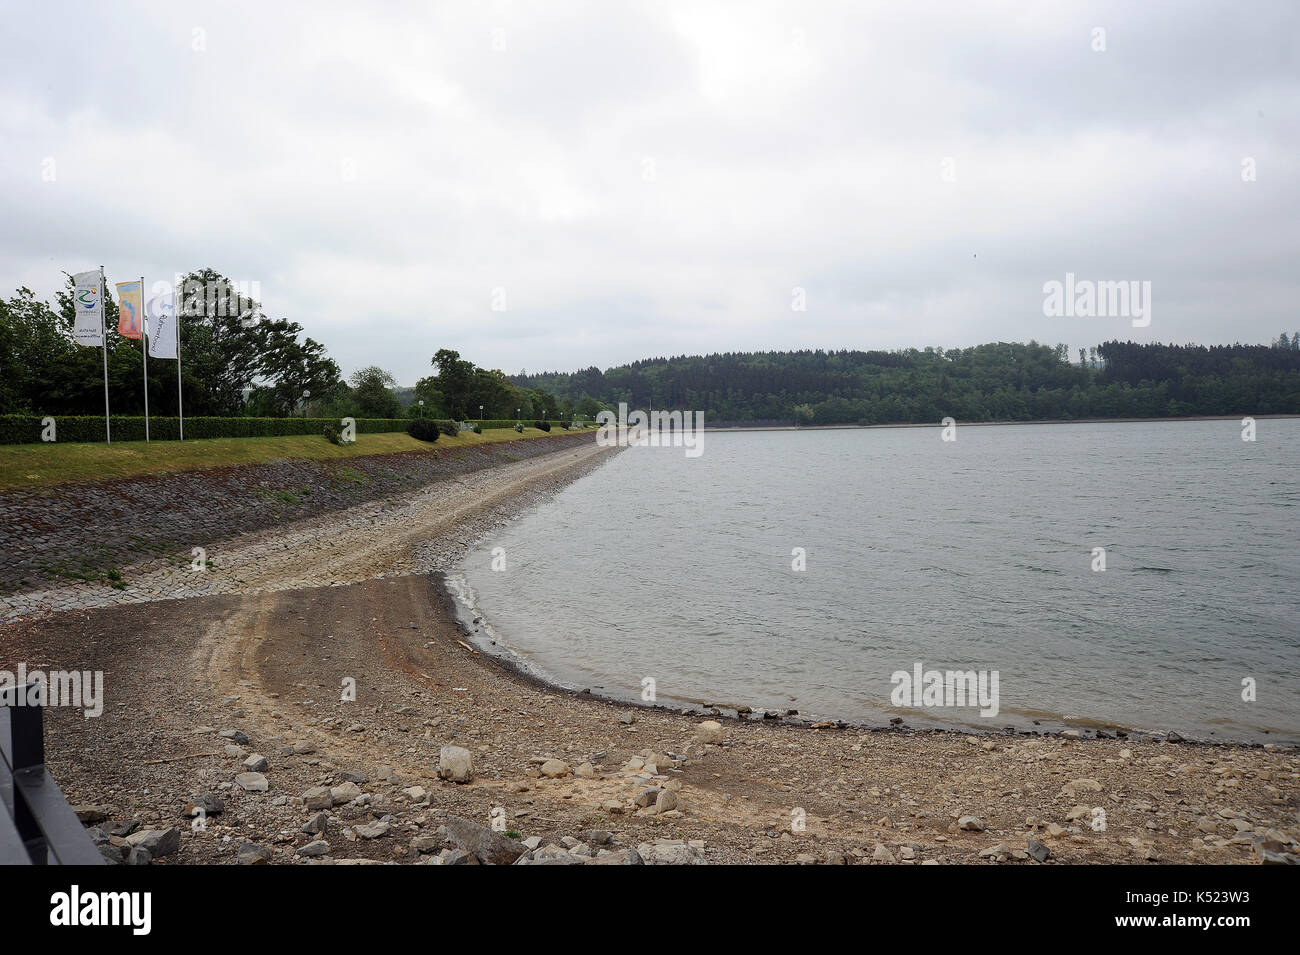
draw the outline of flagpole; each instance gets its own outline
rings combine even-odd
[[[183,441],[183,419],[181,363],[180,350],[180,322],[181,318],[180,293],[174,288],[173,295],[173,304],[174,318],[176,325],[176,339],[178,383],[178,410],[179,432],[180,441]]]
[[[140,295],[139,299],[140,307],[142,354],[142,364],[144,380],[144,412],[146,436],[146,442],[150,442],[147,378],[147,341],[148,337],[144,287],[144,276],[140,277]]]
[[[104,306],[104,297],[106,293],[106,285],[103,267],[101,264],[100,271],[101,283],[99,293],[99,300],[101,315],[101,341],[103,356],[105,400],[106,443],[111,445],[111,425],[110,421],[107,358],[107,349],[106,310]]]

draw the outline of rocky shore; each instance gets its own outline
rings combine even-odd
[[[219,572],[196,585],[189,569],[161,567],[127,573],[126,600],[94,602],[79,584],[66,607],[30,607],[0,627],[0,668],[102,670],[107,691],[103,716],[86,720],[78,709],[51,708],[46,717],[49,768],[112,863],[324,864],[680,864],[725,863],[859,864],[1294,863],[1300,856],[1300,755],[1290,747],[1181,744],[1172,739],[868,730],[631,706],[549,688],[474,650],[458,627],[441,576],[471,544],[615,453],[591,444],[455,475],[395,496],[243,535],[214,547]]]

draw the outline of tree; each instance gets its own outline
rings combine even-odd
[[[456,418],[468,418],[467,411],[475,368],[473,363],[461,359],[458,352],[448,349],[439,349],[433,357],[431,362],[438,372],[437,381],[438,388],[450,414]]]
[[[192,395],[187,388],[185,397],[186,413],[197,415],[240,415],[244,410],[245,396],[259,377],[265,377],[266,350],[271,331],[265,327],[259,303],[243,295],[223,276],[210,268],[188,273],[181,285],[179,335],[183,370],[198,384]]]
[[[401,405],[392,390],[396,385],[395,378],[388,372],[374,365],[359,370],[352,375],[350,380],[352,388],[350,396],[352,407],[357,417],[384,418],[397,418],[401,412]]]
[[[336,363],[326,356],[324,347],[309,337],[299,341],[298,336],[303,329],[298,324],[282,319],[273,322],[264,319],[257,326],[262,343],[262,357],[256,368],[262,383],[255,385],[249,403],[270,416],[286,416],[293,414],[310,400],[318,405],[332,399],[340,380],[340,371]]]

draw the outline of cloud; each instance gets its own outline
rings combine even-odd
[[[1087,345],[1112,337],[1173,341],[1264,341],[1295,327],[1300,83],[1293,66],[1297,16],[1291,3],[1143,5],[910,4],[904,6],[554,3],[437,5],[123,4],[69,11],[51,3],[10,12],[17,42],[0,71],[0,286],[52,296],[63,272],[105,264],[111,280],[207,267],[260,286],[266,314],[298,320],[348,371],[374,363],[413,383],[440,346],[508,371],[604,366],[656,355],[761,348],[950,346],[1013,338]],[[1152,326],[1042,316],[1042,284],[1070,271],[1087,278],[1152,280]],[[806,289],[808,311],[791,311],[793,288]],[[1255,182],[1241,180],[1247,156],[1259,171]]]

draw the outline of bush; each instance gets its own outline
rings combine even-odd
[[[326,424],[323,429],[323,434],[329,442],[336,445],[340,445],[344,444],[340,430],[335,424]]]
[[[459,426],[456,421],[448,419],[440,419],[435,422],[438,430],[443,434],[453,437],[459,435]]]
[[[533,427],[544,432],[549,432],[551,429],[551,425],[546,421],[538,420],[533,423]]]
[[[406,427],[407,433],[418,440],[430,442],[437,442],[440,432],[437,423],[431,419],[423,418],[417,418],[409,421]]]
[[[523,425],[520,423],[516,423],[514,426],[514,430],[518,433],[522,433],[524,429]]]
[[[475,434],[482,435],[483,431],[482,427],[476,423],[472,429]]]

